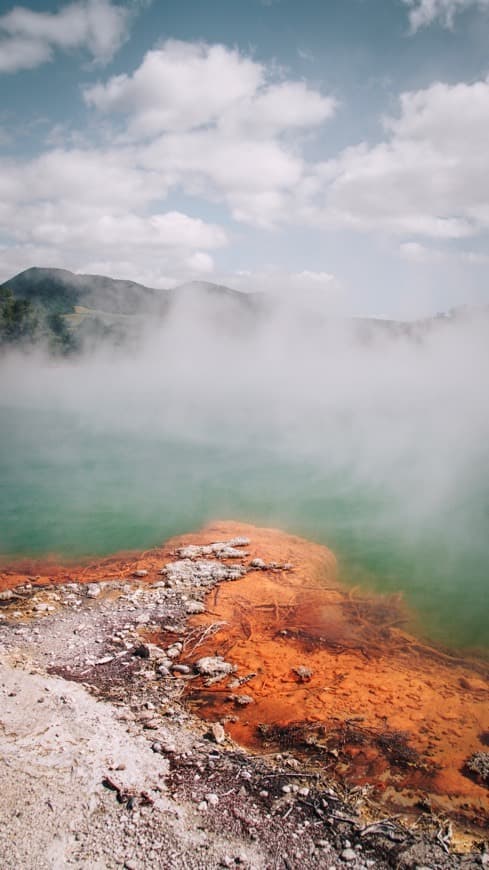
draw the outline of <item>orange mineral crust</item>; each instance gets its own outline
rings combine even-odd
[[[0,567],[0,593],[27,584],[40,587],[70,583],[116,582],[162,583],[161,568],[179,559],[178,548],[246,537],[251,543],[240,548],[239,559],[224,559],[221,564],[244,564],[248,572],[238,580],[218,584],[206,597],[206,612],[191,618],[179,663],[194,666],[204,656],[221,656],[236,669],[223,679],[189,675],[186,692],[187,703],[203,718],[223,723],[226,732],[242,745],[260,752],[292,752],[326,775],[348,786],[368,786],[370,794],[396,810],[422,812],[425,808],[479,830],[489,828],[488,779],[467,767],[467,762],[477,753],[489,762],[489,663],[435,648],[401,629],[406,620],[414,622],[399,597],[385,597],[346,587],[338,582],[336,559],[329,549],[282,532],[231,522],[220,522],[142,553],[123,553],[84,564],[57,564],[55,560],[18,562]],[[160,634],[150,639],[167,644],[175,641]]]
[[[433,647],[402,630],[403,606],[399,598],[374,596],[340,586],[336,576],[336,560],[330,550],[275,530],[223,523],[184,539],[187,543],[202,544],[240,534],[250,538],[245,561],[251,569],[242,579],[221,584],[207,596],[207,612],[192,619],[194,643],[185,643],[184,661],[193,665],[204,656],[222,656],[236,668],[233,674],[217,681],[200,677],[188,683],[188,700],[202,717],[223,723],[227,732],[239,743],[256,750],[301,752],[348,786],[371,785],[376,796],[403,808],[428,806],[461,821],[485,828],[489,826],[488,784],[465,766],[473,754],[487,752],[489,725],[489,687],[487,662],[464,658]],[[250,564],[257,557],[266,564],[255,571]]]

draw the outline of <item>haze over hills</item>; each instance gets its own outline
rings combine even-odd
[[[65,333],[65,346],[78,347],[106,342],[118,345],[136,341],[148,322],[158,322],[180,305],[192,310],[196,317],[205,315],[231,329],[254,318],[261,307],[259,294],[248,294],[220,285],[204,282],[191,281],[170,289],[154,289],[135,282],[98,275],[76,274],[65,269],[31,267],[0,285],[0,300],[8,301],[10,318],[21,323],[14,323],[14,340],[48,339],[52,343],[52,326]]]
[[[51,351],[64,353],[101,345],[128,346],[136,344],[146,329],[164,321],[169,315],[198,324],[201,330],[208,323],[232,336],[253,329],[268,316],[284,317],[285,329],[306,329],[316,335],[347,324],[358,341],[367,343],[383,336],[406,336],[418,340],[442,322],[450,323],[464,318],[472,312],[462,309],[456,309],[446,314],[410,322],[362,317],[343,319],[331,316],[326,307],[310,309],[300,297],[292,301],[278,295],[270,296],[260,293],[247,293],[219,284],[193,281],[168,289],[156,289],[131,281],[111,278],[106,276],[77,274],[64,269],[31,267],[0,285],[0,344],[20,344],[29,345],[45,342]],[[489,309],[481,309],[478,315],[487,315]]]

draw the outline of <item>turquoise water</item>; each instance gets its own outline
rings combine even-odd
[[[487,453],[478,455],[448,499],[431,510],[426,508],[426,494],[416,481],[416,462],[407,470],[405,487],[414,474],[415,484],[410,486],[407,511],[402,485],[392,487],[356,472],[345,462],[339,465],[328,461],[328,452],[306,456],[299,451],[280,449],[258,438],[237,442],[223,437],[187,441],[160,434],[162,429],[115,428],[95,430],[75,412],[3,407],[0,440],[0,554],[42,555],[52,553],[71,558],[153,546],[174,534],[192,530],[214,518],[227,518],[279,526],[330,546],[339,554],[345,579],[384,591],[403,591],[409,603],[417,609],[422,629],[429,636],[452,646],[489,649],[489,621],[487,617],[487,578],[489,562],[489,491]]]

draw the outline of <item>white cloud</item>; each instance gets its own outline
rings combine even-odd
[[[0,72],[12,72],[36,67],[52,59],[55,50],[65,50],[85,49],[97,64],[109,61],[127,37],[129,22],[133,9],[112,3],[112,0],[77,0],[54,13],[38,12],[18,5],[0,18]]]
[[[2,254],[2,269],[7,269],[9,262],[23,268],[32,264],[60,265],[76,270],[85,270],[94,260],[111,264],[112,274],[123,275],[123,268],[117,268],[117,263],[132,263],[131,273],[135,280],[148,273],[154,276],[156,286],[168,286],[168,275],[183,281],[188,274],[207,274],[212,267],[212,259],[207,252],[217,250],[228,243],[227,233],[222,227],[172,209],[162,210],[160,201],[166,192],[164,180],[158,174],[138,166],[137,154],[131,149],[101,150],[63,149],[57,148],[31,160],[0,160],[0,235],[11,241],[12,259]]]
[[[464,266],[481,266],[485,268],[489,262],[489,255],[475,251],[466,250],[441,249],[425,245],[418,242],[404,242],[399,247],[399,252],[402,259],[420,265],[432,264],[446,266],[457,264]]]
[[[224,277],[233,286],[246,292],[261,292],[274,295],[279,295],[283,298],[309,300],[320,300],[329,305],[339,292],[339,283],[334,274],[323,271],[313,271],[305,270],[297,272],[288,272],[275,268],[270,268],[260,272],[242,271]]]
[[[126,127],[118,139],[120,144],[137,146],[141,164],[164,177],[169,187],[180,185],[189,193],[226,201],[235,219],[265,227],[291,218],[288,206],[290,193],[302,183],[304,170],[300,137],[304,131],[316,129],[334,114],[338,101],[303,82],[277,78],[276,70],[226,46],[170,40],[147,54],[133,75],[117,76],[84,90],[86,103],[101,112],[123,116]]]
[[[489,230],[489,180],[486,143],[489,136],[489,79],[469,84],[451,85],[436,83],[425,89],[400,95],[400,117],[384,120],[387,140],[372,147],[362,144],[345,150],[335,159],[322,164],[313,172],[313,183],[323,190],[322,199],[316,196],[316,206],[310,208],[309,219],[364,229],[378,229],[396,233],[444,238],[462,238]]]
[[[261,65],[242,55],[221,45],[210,45],[169,40],[160,48],[148,52],[133,76],[123,75],[113,77],[105,84],[100,83],[84,91],[86,103],[104,112],[118,112],[129,116],[129,131],[135,135],[146,135],[166,131],[184,131],[214,122],[237,101],[253,94],[263,81],[264,69]]]
[[[212,126],[228,134],[244,134],[262,138],[288,130],[319,125],[332,116],[337,108],[337,100],[310,88],[302,81],[271,81],[271,71],[262,64],[226,46],[168,40],[162,46],[147,53],[141,64],[131,76],[123,74],[85,89],[84,97],[87,104],[105,113],[120,113],[128,118],[128,134],[134,138],[163,133],[181,133]]]
[[[411,30],[414,33],[423,27],[428,26],[436,21],[440,22],[443,27],[452,28],[456,15],[472,7],[474,7],[484,10],[489,9],[489,0],[402,0],[406,5],[410,7],[409,18]]]
[[[211,255],[205,252],[197,251],[188,258],[187,262],[190,273],[193,274],[208,275],[213,273],[214,269],[214,261]]]

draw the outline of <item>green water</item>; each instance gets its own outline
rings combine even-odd
[[[403,509],[402,490],[374,483],[323,459],[302,456],[255,441],[236,443],[173,440],[150,430],[95,431],[73,413],[3,408],[0,437],[0,552],[5,555],[40,555],[52,553],[71,558],[153,546],[173,535],[198,528],[204,521],[225,518],[276,525],[331,546],[340,556],[343,574],[349,582],[387,591],[403,591],[409,603],[417,609],[421,628],[429,636],[455,647],[489,649],[489,627],[487,615],[487,577],[489,562],[489,480],[476,469],[466,477],[444,509],[424,511],[425,494],[419,490],[419,518],[411,490],[408,517]]]

